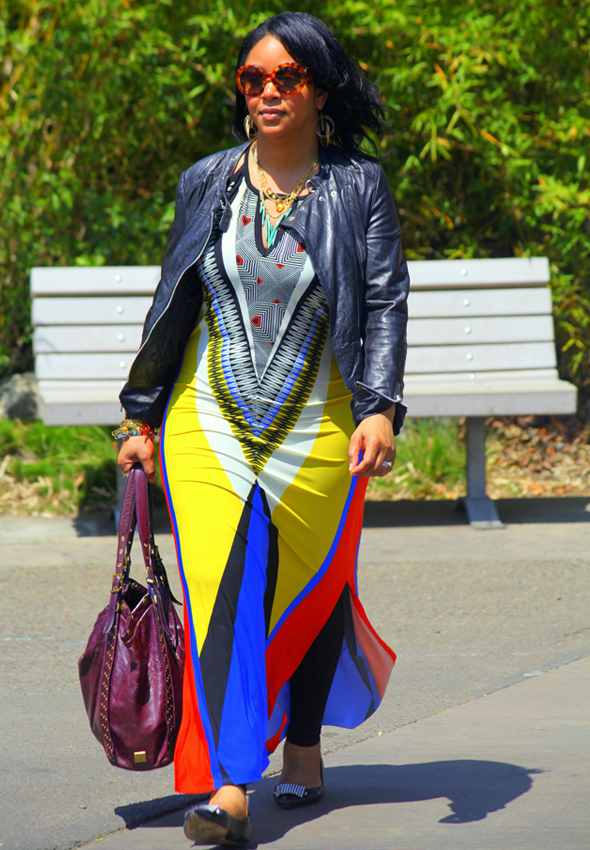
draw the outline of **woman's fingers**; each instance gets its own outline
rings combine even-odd
[[[349,470],[351,475],[356,474],[355,469],[357,468],[359,461],[359,455],[362,449],[362,439],[357,429],[352,435],[348,452]]]
[[[131,437],[124,441],[119,451],[118,463],[126,477],[136,462],[140,462],[150,483],[154,483],[156,479],[156,473],[154,461],[154,446],[153,439],[149,436],[140,436],[136,437]]]
[[[382,447],[375,461],[374,468],[372,475],[378,476],[382,476],[388,473],[391,467],[387,466],[388,457],[389,452],[387,447]]]
[[[352,435],[349,452],[349,464],[350,474],[363,478],[377,476],[384,476],[391,471],[395,458],[395,443],[391,421],[387,416],[377,414],[363,419]],[[358,457],[360,449],[362,449],[362,458]]]
[[[381,477],[388,474],[392,470],[395,457],[395,453],[388,447],[381,447],[372,458],[368,456],[363,459],[363,463],[359,464],[358,471],[354,473],[361,477],[373,477],[377,476]]]
[[[356,469],[352,471],[352,474],[362,477],[367,477],[372,474],[380,449],[380,444],[377,438],[373,437],[368,437],[364,442],[363,456],[357,465]]]
[[[391,453],[387,452],[383,460],[376,469],[374,475],[382,477],[388,474],[392,471],[394,465],[395,459],[395,452]]]

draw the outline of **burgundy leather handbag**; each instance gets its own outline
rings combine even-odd
[[[83,697],[92,732],[102,745],[111,764],[129,770],[149,770],[167,765],[173,760],[175,744],[181,718],[184,657],[184,636],[164,567],[154,541],[151,500],[147,478],[139,463],[130,472],[125,489],[119,523],[117,560],[109,604],[99,615],[84,653],[79,660],[79,674]],[[136,526],[147,574],[147,588],[130,578],[130,553]]]

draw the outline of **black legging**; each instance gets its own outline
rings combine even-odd
[[[336,670],[344,636],[344,611],[342,598],[340,598],[330,616],[289,681],[291,710],[289,726],[287,732],[287,741],[299,746],[308,747],[319,744],[322,721],[329,693]]]

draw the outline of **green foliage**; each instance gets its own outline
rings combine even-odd
[[[408,419],[396,441],[397,451],[395,466],[391,474],[385,477],[371,479],[368,486],[367,498],[378,500],[456,498],[466,493],[465,472],[466,456],[462,428],[457,419],[443,418]]]
[[[45,426],[41,421],[0,420],[0,512],[27,513],[31,512],[74,513],[81,511],[108,509],[117,501],[117,454],[110,428],[98,426]],[[155,507],[163,507],[165,502],[160,473],[157,467],[157,481],[153,491]]]
[[[0,420],[0,456],[6,489],[7,500],[2,499],[2,507],[22,509],[22,503],[31,497],[30,506],[40,511],[45,510],[70,513],[82,509],[101,507],[111,504],[116,500],[116,455],[108,428],[95,426],[75,427],[47,427],[40,422],[24,423],[18,420]],[[34,492],[27,489],[26,484],[39,484]]]
[[[203,155],[231,145],[232,71],[240,42],[248,28],[285,7],[276,0],[199,0],[198,4],[181,0],[4,0],[0,17],[1,64],[0,69],[0,372],[23,369],[30,361],[28,271],[32,265],[157,264],[161,260],[179,172]],[[392,108],[392,132],[384,142],[385,166],[399,209],[409,258],[547,255],[552,262],[562,369],[580,385],[590,384],[589,286],[590,223],[588,173],[590,98],[589,0],[502,0],[455,2],[448,0],[329,0],[323,3],[300,0],[297,8],[323,17],[379,85]]]

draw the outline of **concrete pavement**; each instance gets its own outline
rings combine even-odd
[[[359,583],[361,598],[377,629],[399,655],[385,702],[375,716],[356,730],[325,729],[324,752],[344,754],[347,748],[373,738],[378,744],[390,730],[406,734],[411,724],[536,673],[590,653],[588,599],[590,592],[590,514],[587,499],[501,501],[500,512],[508,527],[500,531],[473,531],[448,503],[394,503],[369,505],[360,554]],[[5,518],[0,518],[0,617],[3,625],[0,669],[0,846],[14,850],[40,850],[69,847],[86,842],[184,804],[173,793],[171,768],[139,775],[111,768],[89,730],[79,691],[76,663],[100,608],[106,604],[116,545],[110,522],[103,517],[77,519]],[[163,520],[158,540],[175,589],[179,591],[172,539]],[[271,771],[278,769],[279,753],[271,761]],[[354,846],[333,841],[332,848]],[[331,771],[339,762],[326,761]]]
[[[275,778],[264,780],[248,794],[255,833],[249,847],[295,850],[484,850],[584,850],[590,849],[590,729],[587,718],[590,701],[590,658],[585,658],[412,724],[333,753],[325,758],[325,795],[318,805],[296,812],[282,812],[270,799]],[[182,850],[192,845],[183,836],[181,811],[115,834],[100,842],[101,850]]]

